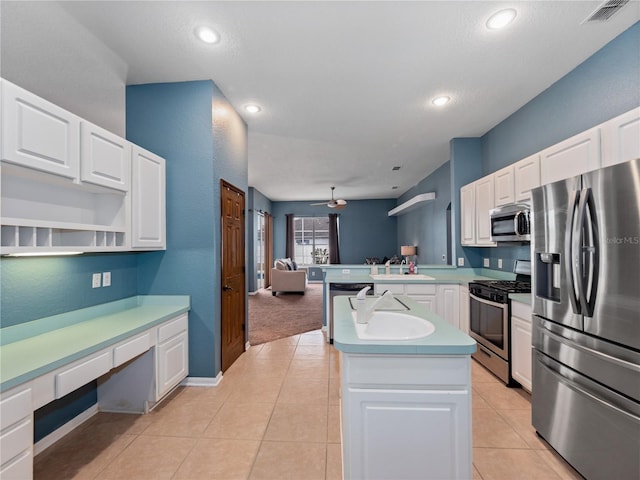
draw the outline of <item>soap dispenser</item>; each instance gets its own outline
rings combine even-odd
[[[367,311],[366,300],[367,292],[370,290],[371,286],[366,286],[357,293],[356,298],[356,323],[367,323]]]

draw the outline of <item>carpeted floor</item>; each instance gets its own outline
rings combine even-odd
[[[281,338],[322,328],[322,301],[323,283],[313,283],[308,285],[304,295],[297,293],[280,293],[274,297],[270,290],[260,289],[255,296],[250,294],[248,302],[248,315],[249,343],[253,346]]]

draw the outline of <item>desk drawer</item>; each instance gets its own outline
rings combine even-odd
[[[22,452],[24,453],[5,465],[4,464],[0,470],[0,478],[3,480],[29,480],[33,478],[32,469],[33,471],[33,459],[31,451]]]
[[[3,395],[4,398],[0,401],[0,430],[3,430],[7,427],[21,420],[26,417],[30,417],[32,411],[31,390],[27,388],[10,396]]]
[[[112,367],[112,360],[111,349],[97,355],[90,359],[84,360],[79,363],[56,374],[55,386],[56,392],[56,399],[60,398],[93,380],[108,372]]]
[[[30,416],[21,422],[3,432],[0,436],[0,464],[3,465],[23,451],[30,449],[33,442],[33,425]]]
[[[113,353],[113,366],[117,367],[145,352],[150,348],[151,340],[151,336],[149,332],[144,334],[119,345],[114,348]]]
[[[188,326],[188,318],[187,314],[182,314],[182,315],[173,320],[171,320],[167,323],[159,327],[158,332],[158,342],[161,343],[173,337],[182,332],[187,330]]]

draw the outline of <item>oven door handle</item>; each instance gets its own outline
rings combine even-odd
[[[507,304],[503,303],[499,303],[495,302],[475,296],[475,295],[470,293],[470,298],[474,299],[479,302],[482,303],[494,306],[498,308],[505,309]]]

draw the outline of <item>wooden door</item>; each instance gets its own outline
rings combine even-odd
[[[265,267],[264,271],[265,271],[264,283],[263,288],[268,288],[271,284],[271,270],[273,266],[273,217],[269,213],[265,213],[265,250],[264,257]]]
[[[221,340],[222,372],[226,371],[245,350],[246,301],[245,266],[245,193],[221,179],[221,221],[222,239],[221,254],[222,258],[221,293]]]

